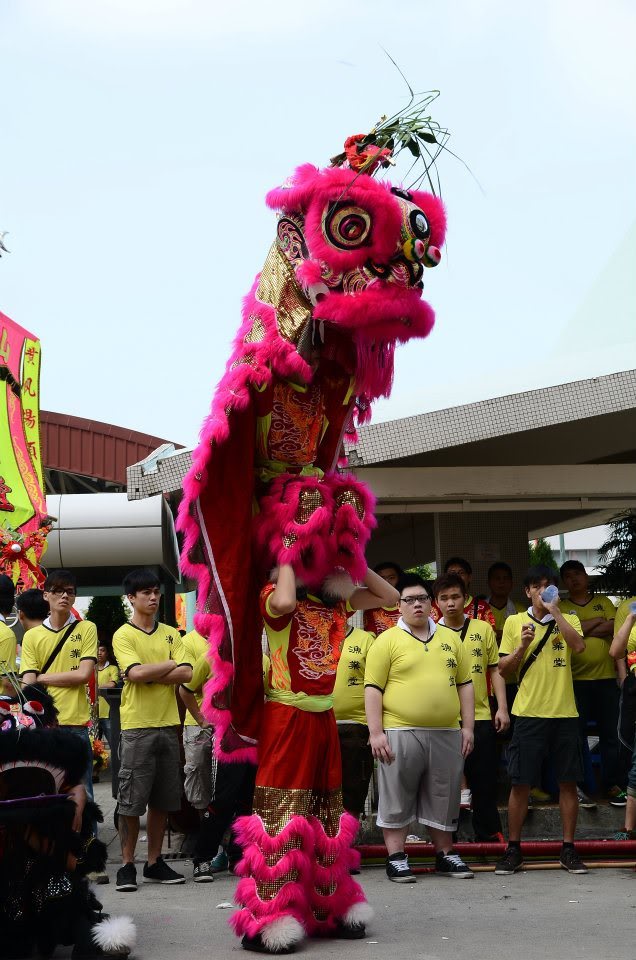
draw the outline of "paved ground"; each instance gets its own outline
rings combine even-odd
[[[381,868],[364,868],[361,881],[376,914],[365,940],[356,942],[310,942],[302,952],[313,959],[340,957],[401,960],[511,960],[579,960],[583,957],[602,957],[606,960],[635,960],[636,940],[633,933],[636,919],[636,873],[624,869],[595,870],[585,877],[572,877],[561,871],[533,871],[506,879],[483,873],[468,881],[457,881],[426,876],[411,886],[389,883]],[[135,956],[140,960],[178,960],[244,955],[226,922],[231,911],[217,906],[232,901],[236,880],[228,874],[218,877],[213,884],[172,887],[141,885],[135,894],[119,894],[113,889],[114,866],[110,885],[98,889],[108,911],[132,914],[138,926],[139,941]]]
[[[467,882],[422,875],[415,886],[390,883],[381,868],[364,868],[360,879],[376,914],[365,939],[357,942],[309,942],[301,954],[314,960],[337,958],[376,960],[555,960],[579,960],[586,957],[608,960],[636,960],[636,912],[636,872],[628,869],[593,869],[587,876],[576,877],[559,870],[529,871],[507,879],[483,872]],[[231,910],[224,906],[232,901],[236,878],[223,873],[210,885],[196,885],[191,882],[191,863],[171,861],[189,877],[185,886],[167,887],[141,884],[135,894],[120,894],[113,889],[118,848],[112,829],[112,807],[107,786],[100,784],[97,795],[107,817],[102,836],[111,841],[110,884],[97,889],[109,913],[130,913],[138,925],[139,943],[134,955],[139,960],[200,960],[204,958],[245,957],[227,923]]]

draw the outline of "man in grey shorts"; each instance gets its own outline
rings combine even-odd
[[[119,787],[118,791],[119,831],[122,852],[122,866],[117,873],[116,890],[130,893],[138,888],[134,861],[140,816],[147,810],[148,860],[143,867],[143,882],[182,884],[186,879],[170,867],[160,856],[168,813],[180,809],[182,788],[178,732],[179,718],[174,686],[191,679],[192,673],[178,630],[155,621],[161,592],[159,580],[152,570],[138,568],[124,578],[124,590],[133,609],[131,621],[118,629],[113,638],[113,649],[124,679],[120,712],[121,724]]]
[[[473,748],[474,698],[469,665],[460,637],[439,639],[431,613],[431,596],[424,580],[414,574],[405,574],[397,585],[400,595],[400,618],[396,626],[380,634],[368,652],[365,674],[365,705],[373,754],[380,763],[378,770],[379,802],[377,824],[382,827],[388,854],[386,869],[388,878],[396,882],[415,882],[404,848],[409,825],[414,819],[427,826],[436,854],[436,874],[454,878],[472,878],[473,874],[457,854],[452,852],[452,836],[458,822],[463,761]]]

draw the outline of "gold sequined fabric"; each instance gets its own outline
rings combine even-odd
[[[291,343],[298,344],[304,329],[311,319],[312,313],[312,306],[301,290],[296,280],[293,270],[275,242],[271,247],[261,273],[256,295],[257,299],[275,308],[277,324],[280,335]]]
[[[253,343],[262,341],[265,336],[265,328],[260,318],[251,314],[249,319],[253,322],[251,328],[243,339],[243,343]]]
[[[261,818],[268,834],[273,837],[281,832],[293,816],[316,817],[322,824],[327,835],[333,837],[338,833],[341,815],[343,811],[341,789],[326,792],[294,788],[275,788],[256,785],[253,810]]]
[[[337,508],[346,504],[352,505],[361,521],[364,517],[364,511],[360,497],[351,490],[343,490],[336,494],[335,499]]]
[[[294,519],[296,523],[303,524],[307,523],[316,510],[322,506],[323,500],[319,491],[315,489],[301,490],[299,498],[299,506]]]

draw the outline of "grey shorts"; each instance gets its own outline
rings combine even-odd
[[[187,799],[196,810],[206,810],[211,801],[212,789],[212,748],[213,732],[211,728],[203,729],[198,726],[186,725],[183,729],[183,743],[185,756],[184,777],[184,788]]]
[[[459,729],[417,729],[390,729],[385,732],[395,759],[391,764],[379,763],[377,771],[379,799],[377,821],[377,826],[397,829],[405,827],[415,820],[424,825],[450,832],[457,828],[459,815],[461,782],[464,762],[461,753],[461,734]]]
[[[171,812],[178,811],[181,806],[182,784],[178,732],[178,727],[140,728],[121,731],[120,748],[120,764],[117,800],[120,814],[127,816],[141,816],[149,806],[162,811]]]

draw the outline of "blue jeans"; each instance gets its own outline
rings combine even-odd
[[[110,718],[100,718],[99,723],[99,727],[100,733],[106,740],[110,749],[112,750],[111,735],[111,723]]]

